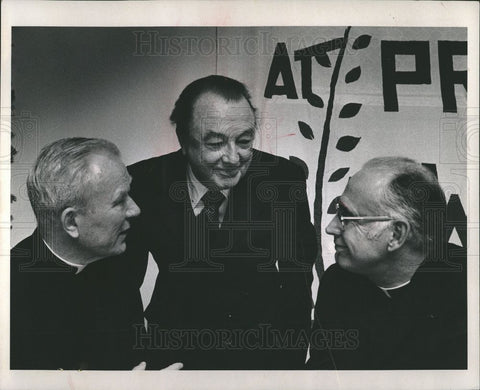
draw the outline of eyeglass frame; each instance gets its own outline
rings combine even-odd
[[[340,210],[340,205],[338,201],[335,204],[336,213],[335,213],[337,218],[338,218],[341,223],[342,227],[342,229],[345,229],[345,222],[343,221],[361,221],[361,220],[373,222],[379,221],[389,221],[393,220],[393,218],[389,216],[352,216],[350,217],[341,215]]]

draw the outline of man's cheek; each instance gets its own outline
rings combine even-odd
[[[241,158],[242,162],[247,162],[251,160],[253,153],[254,152],[250,149],[248,150],[246,150],[239,152],[240,160]]]
[[[208,165],[213,165],[221,158],[222,154],[221,152],[217,152],[207,151],[203,150],[200,155],[200,159],[199,164],[210,166]]]

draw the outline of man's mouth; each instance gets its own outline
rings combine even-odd
[[[233,178],[237,176],[240,170],[239,168],[235,169],[217,169],[216,172],[221,176],[229,178]]]
[[[120,235],[127,235],[129,230],[130,230],[130,226],[120,232]]]

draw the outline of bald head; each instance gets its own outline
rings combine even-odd
[[[344,192],[338,199],[339,213],[327,226],[327,233],[333,235],[336,250],[335,259],[342,268],[366,276],[379,286],[390,287],[408,281],[425,258],[428,243],[439,233],[438,226],[432,225],[432,210],[442,212],[445,208],[445,197],[435,176],[427,169],[413,160],[401,157],[374,158],[365,164],[360,171],[351,177]],[[436,222],[438,214],[433,214],[433,218]]]
[[[431,241],[437,232],[428,229],[428,213],[435,211],[443,212],[446,204],[445,196],[435,175],[423,165],[409,158],[393,156],[395,157],[380,157],[369,160],[362,168],[360,172],[363,177],[371,176],[369,184],[376,180],[378,185],[372,186],[371,193],[375,200],[378,210],[389,213],[392,217],[405,220],[410,224],[411,230],[409,241],[415,248],[420,249],[427,243]]]

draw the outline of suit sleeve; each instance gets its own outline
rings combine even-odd
[[[145,215],[148,205],[148,199],[145,185],[146,175],[142,166],[138,164],[135,164],[127,167],[132,178],[130,195],[137,204],[141,211],[140,216],[131,221],[131,228],[127,237],[127,247],[125,256],[131,264],[134,275],[131,276],[135,278],[139,288],[143,282],[148,262],[148,255],[149,251],[145,233],[142,229],[143,224],[142,221]]]
[[[143,283],[145,276],[148,263],[149,248],[145,233],[143,229],[144,224],[142,223],[147,207],[147,194],[145,191],[145,175],[143,167],[139,164],[135,164],[127,167],[132,178],[130,195],[137,204],[141,211],[140,216],[131,221],[131,227],[127,239],[127,248],[124,256],[129,266],[130,273],[129,278],[134,282],[134,288],[138,291]],[[140,335],[146,332],[143,322],[141,324],[137,322],[135,325],[135,344],[133,349],[135,365],[145,360],[147,363],[147,367],[149,367],[148,351],[141,341]],[[143,302],[144,307],[149,302]]]
[[[283,264],[279,262],[280,273],[283,277],[283,288],[286,320],[285,325],[288,332],[293,333],[294,347],[289,352],[289,368],[302,369],[305,363],[311,329],[311,315],[313,304],[311,288],[313,277],[312,271],[317,252],[316,234],[310,219],[310,215],[306,189],[306,183],[305,176],[301,170],[292,164],[292,178],[289,187],[289,199],[294,206],[294,211],[293,258],[287,258]]]
[[[329,310],[327,306],[332,302],[335,302],[335,298],[332,294],[332,288],[336,284],[335,280],[336,266],[334,265],[327,270],[323,275],[320,281],[314,313],[314,318],[313,327],[310,339],[310,357],[307,363],[307,369],[326,369],[331,370],[335,369],[335,366],[331,352],[329,348],[329,344],[327,335],[328,329],[325,328],[325,324],[323,323],[322,314]]]

